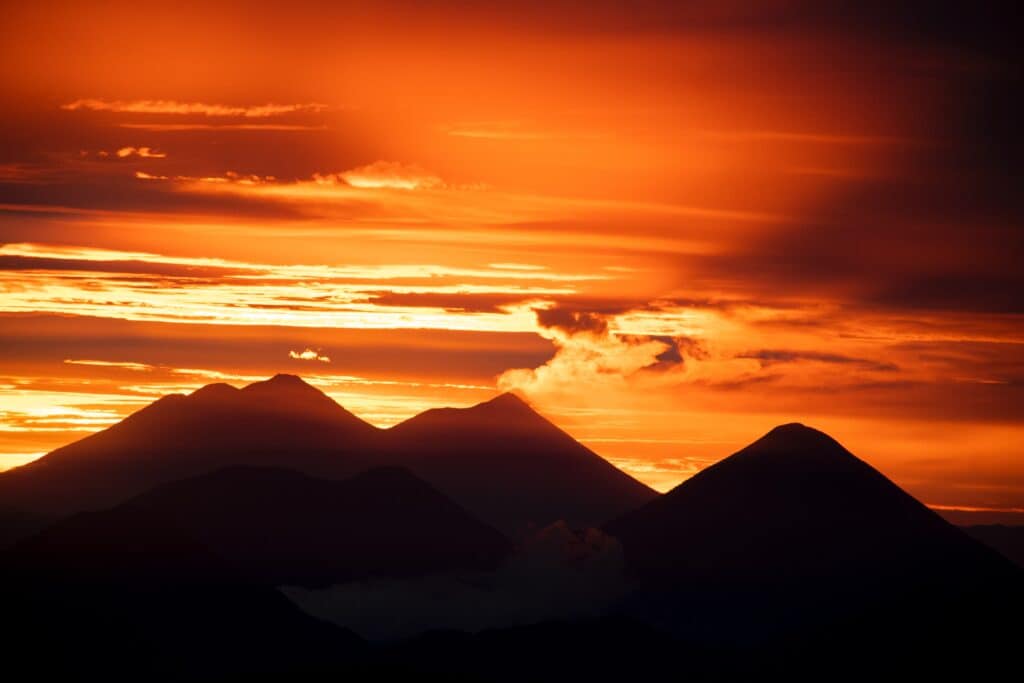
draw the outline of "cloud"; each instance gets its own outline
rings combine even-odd
[[[121,368],[136,371],[151,371],[155,369],[155,366],[149,364],[134,362],[93,360],[83,359],[65,359],[62,363],[74,365],[95,366],[104,367]]]
[[[164,175],[152,174],[147,172],[141,171],[137,171],[134,173],[134,177],[141,180],[169,180],[171,177]]]
[[[437,189],[446,187],[445,182],[439,177],[426,171],[419,166],[386,161],[377,161],[371,164],[346,171],[336,175],[314,176],[317,182],[330,182],[339,178],[350,186],[360,188],[388,188],[413,190],[418,189]]]
[[[543,295],[528,290],[517,293],[513,291],[472,293],[468,292],[421,292],[383,291],[367,292],[368,299],[374,306],[441,308],[448,312],[477,313],[504,313],[510,307],[517,304],[540,299]]]
[[[201,123],[131,123],[119,123],[117,127],[132,129],[160,132],[205,131],[282,131],[286,132],[307,131],[324,131],[328,129],[326,125],[280,124],[228,123],[215,124]]]
[[[737,355],[737,358],[758,360],[764,368],[778,363],[813,362],[846,365],[855,365],[865,369],[886,372],[895,371],[899,369],[895,364],[891,363],[827,352],[771,349],[765,349]]]
[[[106,100],[94,98],[83,98],[61,105],[61,109],[72,111],[102,111],[122,113],[177,115],[200,115],[214,117],[264,118],[297,113],[317,113],[329,108],[324,104],[315,103],[283,104],[269,103],[261,105],[238,106],[197,102],[181,102],[173,100]]]
[[[557,307],[549,309],[538,309],[536,312],[538,324],[545,328],[556,329],[568,335],[572,335],[584,332],[600,336],[605,335],[608,329],[608,325],[605,319],[598,315],[592,313],[577,311],[572,311]]]
[[[134,156],[142,158],[166,158],[166,153],[158,152],[149,147],[135,147],[128,146],[117,149],[116,153],[116,157],[123,158]]]
[[[504,390],[520,390],[530,394],[556,394],[566,392],[578,392],[583,388],[608,391],[623,388],[629,377],[670,357],[665,354],[673,348],[671,343],[646,335],[614,334],[610,329],[608,318],[594,313],[555,308],[535,310],[540,335],[552,341],[556,348],[555,356],[542,366],[532,369],[519,368],[507,371],[498,378],[498,386]]]
[[[292,359],[303,360],[317,361],[325,363],[331,363],[331,358],[320,353],[320,351],[307,348],[300,352],[292,350],[289,351],[289,355]]]
[[[253,174],[241,174],[234,171],[226,171],[223,175],[215,176],[190,176],[182,175],[172,176],[153,174],[142,171],[135,171],[134,178],[142,180],[172,180],[180,182],[195,183],[230,184],[248,186],[269,183],[273,183],[278,179],[274,176],[261,176]]]

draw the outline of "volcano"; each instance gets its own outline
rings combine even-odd
[[[0,474],[0,503],[23,516],[54,520],[75,512],[112,507],[159,485],[235,466],[285,468],[319,478],[341,480],[378,465],[404,467],[483,521],[507,534],[517,534],[562,519],[575,526],[594,526],[654,498],[658,494],[611,465],[509,393],[467,409],[444,408],[427,411],[386,431],[368,424],[295,375],[278,375],[240,389],[221,383],[208,385],[188,395],[175,394],[163,397],[110,428],[56,450],[34,462]]]
[[[510,392],[467,409],[443,408],[426,411],[388,430],[383,436],[390,456],[494,526],[516,536],[532,528],[540,528],[560,519],[575,527],[594,526],[656,498],[655,491],[622,472],[533,410],[527,403]]]

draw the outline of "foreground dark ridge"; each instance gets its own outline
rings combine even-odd
[[[380,577],[402,597],[385,614],[396,619],[438,588],[433,573],[444,568],[468,572],[456,578],[491,591],[503,585],[488,571],[507,549],[508,542],[406,470],[377,467],[347,482],[315,480],[287,469],[238,466],[166,484],[106,511],[77,514],[25,540],[0,558],[0,594],[15,629],[7,662],[46,677],[101,674],[108,680],[416,680],[543,681],[678,678],[683,660],[687,680],[821,680],[862,680],[873,677],[987,678],[1015,664],[1017,631],[1008,629],[1024,604],[1019,570],[957,531],[826,435],[800,425],[785,425],[668,493],[607,524],[624,549],[627,576],[603,573],[612,597],[598,614],[477,633],[429,632],[406,642],[372,645],[300,611],[273,587],[279,580],[316,586],[340,581],[355,599],[344,608],[355,608],[381,587],[361,580]],[[572,536],[566,549],[573,582],[585,581],[586,538]],[[468,603],[433,600],[430,615],[444,625],[443,609],[465,610]],[[461,411],[440,411],[429,417],[465,429]],[[530,581],[544,583],[548,565],[521,567]],[[468,411],[484,414],[473,426],[504,413],[486,405]],[[532,425],[529,408],[510,404]]]

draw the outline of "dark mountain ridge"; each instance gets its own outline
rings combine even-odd
[[[38,460],[0,474],[0,501],[28,512],[54,517],[89,509],[102,509],[163,483],[238,464],[292,467],[314,475],[346,477],[373,464],[366,452],[378,429],[359,419],[295,376],[280,375],[238,390],[223,383],[206,386],[189,395],[172,394],[162,398],[107,429],[56,450]]]
[[[777,427],[756,442],[701,472],[658,499],[607,524],[606,530],[623,541],[630,570],[639,576],[675,578],[683,574],[702,579],[729,577],[774,577],[798,580],[803,576],[911,575],[917,570],[955,574],[975,565],[1000,566],[1002,561],[822,432],[795,423]]]
[[[990,591],[974,602],[997,602],[1001,587],[1020,585],[1020,572],[997,553],[971,539],[823,433],[796,423],[777,427],[756,442],[692,477],[660,498],[607,524],[604,529],[623,543],[627,571],[640,586],[623,609],[628,613],[690,637],[729,642],[778,638],[781,634],[845,623],[868,610],[905,616],[932,602],[962,604],[975,590]]]
[[[56,518],[78,511],[113,506],[158,485],[236,465],[288,468],[320,478],[343,479],[377,465],[404,466],[483,520],[509,534],[564,518],[577,525],[596,525],[655,497],[655,492],[620,471],[533,411],[520,398],[507,394],[469,409],[431,409],[389,430],[381,430],[359,419],[297,376],[279,375],[240,389],[222,383],[205,386],[189,395],[167,395],[109,428],[61,448],[36,461],[0,474],[0,502],[34,516]]]
[[[186,397],[168,397],[108,430],[116,450],[68,451],[33,470],[42,490],[64,475],[116,476],[122,469],[137,476],[118,483],[123,500],[108,510],[76,514],[15,545],[0,561],[2,594],[10,617],[21,627],[13,648],[18,658],[44,673],[102,672],[110,680],[214,679],[221,675],[260,674],[264,680],[301,680],[302,671],[321,669],[343,677],[405,680],[421,674],[477,680],[562,680],[571,670],[597,680],[678,675],[676,653],[685,652],[688,679],[860,680],[883,672],[969,675],[1004,669],[1015,644],[1004,627],[1023,603],[1019,569],[957,530],[823,433],[797,424],[783,425],[661,497],[640,493],[648,500],[603,526],[622,543],[630,591],[601,619],[570,620],[473,634],[429,633],[407,642],[368,647],[349,633],[309,618],[271,587],[280,583],[317,586],[366,578],[419,577],[435,572],[488,570],[503,558],[510,542],[471,515],[479,510],[517,521],[581,510],[594,517],[603,509],[587,506],[604,494],[625,501],[617,471],[510,394],[471,408],[430,410],[388,431],[367,426],[297,379],[284,378],[242,390],[214,384]],[[344,481],[314,479],[298,471],[321,468],[336,476],[359,463],[400,462],[417,474],[393,466],[377,467]],[[229,466],[206,471],[206,453],[232,448],[234,429],[243,448],[213,459]],[[131,487],[180,471],[193,471],[127,496]],[[141,437],[158,433],[161,447],[140,451]],[[349,434],[348,450],[323,446]],[[481,495],[469,490],[476,476]]]
[[[655,492],[618,469],[533,410],[528,404],[514,394],[506,394],[469,408],[441,408],[426,411],[384,432],[383,441],[388,457],[411,469],[437,488],[498,527],[517,534],[562,519],[572,526],[593,526],[657,497]]]
[[[133,580],[158,571],[158,578],[215,582],[233,576],[258,585],[325,586],[357,579],[411,577],[450,571],[474,572],[494,569],[511,549],[511,543],[404,469],[379,467],[343,481],[318,480],[290,470],[238,466],[160,486],[109,510],[79,513],[15,545],[6,556],[8,565],[44,574],[50,567],[84,577],[97,570],[108,575],[115,567]]]

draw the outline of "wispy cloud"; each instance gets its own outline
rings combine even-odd
[[[134,178],[141,180],[159,180],[164,181],[171,180],[190,183],[231,183],[244,186],[275,182],[276,178],[272,176],[261,176],[253,174],[242,174],[232,171],[228,171],[218,176],[194,176],[180,175],[172,176],[153,174],[142,171],[135,171]]]
[[[95,98],[84,98],[60,105],[61,109],[72,111],[82,110],[140,114],[193,115],[220,117],[264,118],[299,113],[317,113],[327,109],[328,105],[317,103],[282,104],[272,103],[244,106],[197,102],[183,102],[172,100],[107,100]]]
[[[127,122],[118,124],[118,127],[123,128],[157,132],[206,131],[281,131],[287,132],[304,131],[324,131],[329,129],[326,125],[318,125],[255,123],[220,123],[216,124],[202,123],[147,123]]]
[[[943,511],[970,512],[988,512],[1015,513],[1024,514],[1024,507],[977,506],[957,505],[951,505],[931,503],[927,503],[928,507],[934,510]]]
[[[88,359],[64,359],[64,364],[90,366],[119,368],[136,371],[149,371],[154,370],[155,366],[143,363],[119,361],[89,360]]]
[[[850,133],[770,130],[709,130],[701,132],[704,136],[723,140],[742,142],[778,142],[832,145],[900,145],[923,144],[919,141],[906,137]]]
[[[346,171],[335,175],[315,176],[316,182],[331,183],[339,179],[355,188],[386,188],[416,190],[441,188],[446,185],[441,178],[415,165],[386,161],[377,161],[371,164]]]
[[[14,313],[31,311],[125,319],[227,325],[274,324],[292,327],[385,329],[400,328],[517,331],[532,331],[532,315],[528,305],[576,293],[576,284],[607,279],[600,275],[410,264],[273,265],[193,257],[176,257],[147,253],[20,243],[0,246],[0,311]]]

